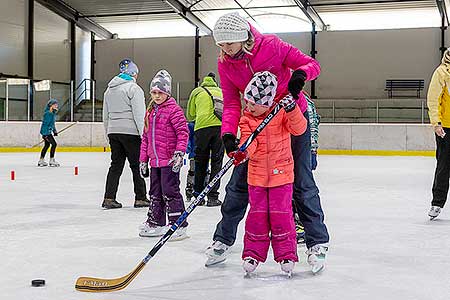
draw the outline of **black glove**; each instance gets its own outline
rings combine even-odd
[[[148,163],[146,162],[140,162],[139,168],[140,172],[140,176],[143,178],[145,178],[149,177],[149,170]]]
[[[231,133],[226,133],[222,136],[222,140],[227,154],[228,155],[232,152],[237,150],[238,149],[238,145],[237,140],[235,135]]]
[[[305,84],[305,81],[307,77],[306,73],[302,70],[297,70],[292,73],[292,74],[290,79],[288,83],[288,89],[293,98],[297,100],[299,98],[298,96],[300,92],[303,88]]]
[[[289,95],[289,96],[284,97],[279,103],[282,105],[286,112],[290,112],[294,110],[296,106],[296,102],[293,98],[293,97]]]
[[[54,136],[58,136],[58,132],[55,130],[54,129],[53,134]]]

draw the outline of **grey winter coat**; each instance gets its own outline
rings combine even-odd
[[[108,87],[104,94],[103,115],[103,121],[106,135],[113,133],[136,135],[142,136],[144,125],[144,119],[146,110],[144,93],[141,87],[136,83],[134,78],[125,76],[123,77],[120,75],[115,77],[109,82]]]

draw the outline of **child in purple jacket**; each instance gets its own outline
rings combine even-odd
[[[150,177],[150,204],[147,221],[139,227],[141,237],[155,237],[164,235],[169,228],[166,223],[166,213],[171,226],[185,210],[182,196],[180,192],[180,182],[179,173],[187,146],[189,134],[187,124],[182,110],[171,95],[171,75],[165,70],[161,70],[155,76],[150,84],[151,100],[145,118],[145,124],[140,153],[140,171],[142,177]],[[185,221],[177,231],[172,235],[172,239],[182,239],[187,237],[186,232],[187,222]],[[149,173],[148,163],[151,168]]]

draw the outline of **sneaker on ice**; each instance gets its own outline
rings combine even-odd
[[[319,273],[321,271],[325,268],[326,255],[328,251],[328,246],[324,244],[319,244],[309,248],[306,252],[307,256],[308,256],[307,260],[309,264],[311,267],[311,271],[315,274]]]
[[[159,237],[163,235],[167,232],[168,228],[167,226],[161,226],[151,225],[146,222],[145,222],[139,226],[139,236],[144,237]]]
[[[243,261],[243,267],[244,271],[248,274],[254,272],[257,267],[259,263],[257,260],[251,257],[245,257]]]
[[[50,158],[49,165],[51,167],[59,167],[60,165],[54,158]]]
[[[151,202],[147,199],[144,199],[140,200],[135,200],[134,205],[135,208],[149,207],[150,203]]]
[[[111,199],[105,198],[102,204],[102,207],[106,209],[111,209],[122,208],[122,204],[118,202],[114,199]]]
[[[280,262],[281,271],[285,273],[290,277],[292,276],[292,272],[294,268],[295,264],[295,262],[291,260],[285,259]]]
[[[179,227],[172,235],[169,240],[170,241],[178,241],[183,240],[189,237],[187,234],[187,227]]]
[[[225,261],[231,250],[231,247],[225,244],[220,241],[214,241],[213,244],[206,249],[205,253],[207,257],[207,260],[205,264],[206,267],[220,263],[224,261]]]
[[[44,167],[48,166],[48,163],[42,158],[40,159],[39,160],[37,166],[40,167]]]
[[[429,210],[428,215],[430,218],[432,220],[437,217],[440,213],[441,212],[441,208],[437,206],[433,206],[430,208],[430,212]]]

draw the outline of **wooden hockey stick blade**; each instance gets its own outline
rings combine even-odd
[[[90,277],[79,277],[76,282],[75,289],[82,292],[109,292],[121,290],[128,286],[132,280],[136,277],[141,270],[142,270],[146,263],[143,260],[133,271],[126,275],[122,277],[114,279],[105,279]]]

